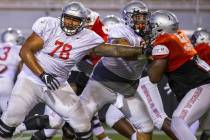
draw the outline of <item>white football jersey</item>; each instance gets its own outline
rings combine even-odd
[[[143,69],[143,66],[145,62],[145,60],[141,60],[129,61],[126,60],[121,58],[103,57],[101,60],[104,66],[111,71],[117,75],[123,78],[125,78],[131,80],[137,80],[139,77]],[[124,24],[117,24],[110,27],[109,26],[108,34],[110,39],[120,38],[124,38],[125,39],[129,42],[131,46],[138,47],[140,46],[140,42],[142,41],[142,38],[135,33],[130,27]]]
[[[35,22],[32,28],[33,31],[37,34],[44,40],[44,44],[43,49],[42,49],[36,54],[36,58],[38,62],[43,68],[46,72],[55,75],[58,80],[62,83],[66,81],[73,66],[82,59],[85,55],[89,53],[90,49],[91,49],[99,45],[104,42],[102,38],[94,32],[88,29],[84,29],[78,33],[74,35],[70,36],[67,36],[63,31],[60,26],[60,19],[51,17],[42,17]],[[32,73],[32,71],[25,65],[24,64],[22,73],[20,74],[26,76],[30,79],[31,79],[35,82],[41,84],[43,84],[39,78],[39,77]]]
[[[17,46],[10,43],[4,43],[0,44],[0,78],[3,77],[7,77],[14,80],[15,75],[16,77],[16,71],[17,73],[18,66],[21,60],[19,56],[20,46]]]

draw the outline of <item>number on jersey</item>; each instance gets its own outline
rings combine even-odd
[[[11,48],[9,47],[4,47],[0,49],[0,60],[5,61],[7,58]]]
[[[54,56],[56,52],[60,52],[59,57],[61,59],[65,60],[69,59],[70,55],[70,51],[72,50],[72,46],[68,44],[64,44],[63,42],[57,40],[55,43],[55,47],[56,45],[55,49],[50,52],[50,56],[54,57],[52,56]]]
[[[183,48],[187,51],[191,51],[189,50],[193,49],[193,47],[189,39],[184,33],[179,33],[181,34],[176,34],[177,38],[179,38],[180,42],[185,43],[185,46]]]

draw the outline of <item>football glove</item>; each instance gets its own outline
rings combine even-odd
[[[44,72],[39,76],[42,81],[44,82],[48,89],[49,88],[51,90],[55,90],[59,88],[60,84],[58,80],[52,75],[48,73]]]

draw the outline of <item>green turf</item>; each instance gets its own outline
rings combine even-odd
[[[171,140],[168,136],[164,135],[153,135],[153,136],[152,140]],[[127,139],[119,135],[115,134],[109,134],[109,137],[113,140],[127,140]],[[57,137],[53,138],[53,140],[61,140],[61,138],[60,137]],[[96,139],[94,138],[94,140],[98,140]],[[209,140],[210,140],[210,138],[208,139]],[[199,137],[198,138],[199,140]]]
[[[170,138],[163,133],[154,133],[153,136],[152,140],[171,140]],[[125,137],[121,136],[120,135],[115,133],[108,134],[108,136],[113,140],[127,140]],[[29,134],[24,134],[18,137],[13,138],[13,140],[29,140],[31,135]],[[61,138],[60,134],[58,134],[51,140],[61,140]],[[97,140],[95,137],[94,140]],[[209,140],[210,140],[210,138],[208,139]],[[198,139],[199,140],[199,136]]]
[[[127,140],[127,138],[121,136],[116,134],[109,134],[109,137],[113,140]],[[159,136],[154,135],[152,140],[170,140],[170,138],[166,137],[168,136],[162,135],[157,135]],[[60,138],[56,137],[52,140],[62,140]],[[98,140],[96,139],[94,138],[94,140]]]

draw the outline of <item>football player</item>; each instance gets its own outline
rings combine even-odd
[[[200,28],[198,28],[193,34],[191,37],[191,41],[194,47],[198,54],[198,56],[210,65],[210,34],[207,30]],[[209,117],[210,115],[210,111],[209,111],[199,120],[201,121],[196,121],[198,124],[197,129],[195,129],[195,131],[197,130],[199,126],[199,122],[201,122],[200,126],[203,131],[200,140],[208,140],[208,137],[210,137],[210,121]],[[192,131],[192,126],[191,129]]]
[[[24,40],[24,38],[20,30],[15,29],[11,28],[6,29],[1,35],[0,54],[0,82],[2,86],[1,85],[0,92],[0,108],[3,113],[6,109],[8,101],[12,92],[12,88],[13,88],[17,73],[21,67],[21,60],[19,56],[19,52],[22,44],[23,44]]]
[[[18,77],[12,92],[12,95],[9,102],[7,110],[3,114],[0,120],[0,137],[7,138],[12,137],[15,127],[22,122],[25,116],[37,103],[41,101],[45,103],[57,113],[74,128],[78,140],[79,139],[91,139],[92,135],[90,130],[91,126],[90,120],[82,106],[74,92],[67,82],[68,76],[72,67],[82,59],[86,54],[91,53],[104,56],[114,57],[137,58],[142,55],[142,47],[135,47],[115,45],[104,43],[104,40],[94,32],[88,29],[84,29],[84,25],[87,17],[86,8],[80,2],[71,2],[64,7],[62,13],[61,18],[43,17],[37,20],[32,27],[33,32],[24,43],[20,51],[20,55],[24,63],[23,67]]]
[[[46,105],[44,115],[37,115],[30,118],[25,121],[16,128],[15,135],[22,133],[23,131],[30,130],[34,130],[36,129],[40,130],[34,133],[33,134],[31,139],[35,140],[36,139],[48,139],[52,137],[56,132],[58,128],[60,128],[63,124],[62,131],[63,129],[63,134],[62,139],[65,140],[73,139],[74,137],[74,133],[73,128],[66,123],[63,125],[64,121],[61,117],[47,106]],[[80,96],[88,80],[94,65],[95,65],[100,58],[99,56],[89,55],[84,58],[72,69],[71,74],[68,79],[68,82],[71,86],[77,95],[78,96]],[[99,18],[99,14],[89,9],[86,10],[88,10],[87,15],[87,20],[85,24],[85,28],[88,28],[92,30],[102,37],[103,37],[104,41],[107,41],[107,36],[103,31],[103,25],[101,22]],[[100,140],[110,139],[105,135],[104,129],[99,120],[97,115],[95,116],[94,116],[92,120],[93,134]],[[54,129],[44,129],[43,131],[43,128],[56,128]]]
[[[174,132],[179,140],[196,140],[196,137],[190,132],[189,126],[198,119],[208,110],[210,101],[209,91],[210,85],[210,76],[208,71],[210,70],[209,66],[202,60],[197,57],[197,53],[190,41],[183,31],[179,30],[179,23],[176,16],[172,13],[168,11],[160,11],[162,10],[152,13],[149,19],[148,24],[153,40],[152,47],[153,45],[152,54],[153,60],[149,67],[148,71],[150,80],[154,83],[158,83],[164,74],[168,77],[170,87],[175,94],[179,102],[179,104],[173,114],[172,119],[171,127]]]
[[[103,57],[96,65],[90,78],[81,96],[81,101],[87,109],[90,116],[91,116],[105,104],[108,103],[114,103],[117,99],[120,100],[116,106],[124,113],[126,118],[134,125],[136,130],[130,135],[128,137],[133,140],[136,139],[151,139],[151,133],[153,129],[153,123],[142,100],[141,100],[137,94],[136,89],[138,85],[138,80],[140,76],[145,61],[144,59],[138,60],[129,60],[121,58],[113,58]],[[135,49],[135,46],[139,46],[142,40],[141,35],[143,29],[146,22],[146,18],[148,14],[148,10],[145,4],[140,1],[131,1],[122,8],[122,14],[126,16],[129,21],[127,25],[123,24],[118,24],[114,25],[108,29],[109,42],[115,44],[121,44],[132,45]],[[111,112],[109,108],[107,114],[113,114],[112,117],[106,117],[107,122],[111,127],[116,128],[114,125],[118,121],[121,116],[116,112]]]
[[[152,84],[150,81],[146,72],[147,68],[144,68],[144,71],[141,77],[140,82],[137,89],[138,93],[141,98],[141,99],[145,104],[151,118],[156,127],[165,131],[171,138],[176,139],[176,138],[173,132],[170,128],[170,119],[169,119],[164,111],[162,102],[157,86],[157,84]],[[122,9],[122,17],[126,25],[130,26],[130,27],[138,36],[143,37],[144,41],[142,42],[147,42],[149,38],[148,39],[145,24],[147,19],[146,18],[149,13],[147,9],[145,10],[143,6],[145,6],[144,4],[138,5],[140,8],[137,7],[135,1],[133,1],[127,5],[123,8]],[[122,32],[120,37],[116,35],[112,38],[118,38],[123,37],[120,39],[120,43],[122,43],[122,44],[128,40],[125,36],[129,36],[124,32],[119,29],[119,26],[115,26],[114,28],[118,28],[115,30],[119,30]],[[114,125],[112,121],[112,123],[106,122],[112,127],[116,130],[121,127],[119,127],[120,122],[118,122],[116,117],[110,117],[106,119],[110,121],[113,119],[111,118],[115,118],[115,122]],[[108,111],[107,115],[112,115],[112,110],[111,112],[111,107]],[[146,62],[146,58],[142,58],[142,62]],[[118,115],[119,119],[118,120],[119,120],[124,117],[119,115],[121,114]],[[141,65],[140,69],[143,70],[143,65]],[[138,16],[138,10],[140,14]],[[112,31],[116,33],[118,32],[116,31]],[[121,132],[125,134],[127,132]],[[152,55],[150,54],[145,54],[148,55]],[[138,79],[141,76],[139,75]],[[137,4],[139,3],[138,1]],[[149,51],[150,47],[148,50]]]

